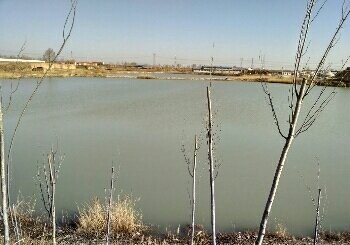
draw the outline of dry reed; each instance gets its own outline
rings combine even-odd
[[[140,235],[146,231],[146,226],[142,222],[142,215],[135,208],[136,200],[129,196],[126,196],[118,199],[111,206],[111,237],[127,236],[134,237]],[[91,203],[82,208],[79,208],[78,213],[78,228],[77,230],[78,234],[91,238],[102,238],[106,235],[108,208],[107,206],[100,202],[99,198],[94,198]]]

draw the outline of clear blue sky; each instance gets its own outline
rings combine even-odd
[[[76,22],[72,35],[62,56],[68,58],[72,55],[77,60],[100,60],[111,62],[135,61],[141,63],[153,63],[153,53],[156,53],[156,62],[173,64],[175,55],[179,64],[210,64],[210,56],[214,56],[214,63],[218,65],[240,65],[240,58],[244,58],[243,66],[250,66],[250,60],[254,58],[256,67],[259,54],[264,54],[267,66],[276,68],[289,67],[293,62],[299,30],[305,10],[306,0],[197,0],[80,0],[78,4]],[[57,51],[61,41],[61,33],[66,14],[69,9],[70,0],[0,0],[0,54],[16,54],[23,42],[27,40],[26,54],[40,58],[44,51],[50,47]],[[310,38],[312,44],[309,50],[312,64],[318,59],[339,19],[342,0],[329,0],[312,29]],[[349,24],[344,29],[341,38],[329,60],[335,67],[350,54]]]

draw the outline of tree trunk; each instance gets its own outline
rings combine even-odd
[[[207,87],[207,91],[208,109],[208,143],[209,147],[208,151],[208,155],[210,167],[210,179],[211,199],[211,216],[212,236],[212,245],[216,245],[216,233],[215,212],[215,183],[214,170],[215,172],[214,166],[212,150],[213,150],[212,128],[212,115],[211,106],[210,91],[209,87]]]
[[[4,245],[8,245],[10,242],[9,232],[8,215],[7,190],[6,173],[5,161],[4,146],[4,132],[3,125],[4,127],[3,121],[2,106],[0,102],[0,149],[1,175],[1,182],[2,202],[2,210],[3,216],[2,218],[4,230],[4,238],[3,243]]]
[[[112,167],[112,173],[110,185],[109,201],[108,206],[107,228],[106,243],[108,245],[109,243],[110,231],[111,227],[111,210],[113,199],[114,180],[114,167]]]
[[[55,202],[55,191],[56,179],[55,166],[53,166],[55,163],[55,157],[53,153],[53,151],[52,149],[48,160],[49,166],[50,176],[51,192],[52,190],[51,197],[51,208],[50,206],[51,212],[52,231],[52,239],[53,245],[56,245],[56,229]]]
[[[273,181],[267,201],[265,207],[261,221],[259,230],[258,237],[255,244],[257,245],[261,245],[265,235],[266,231],[267,222],[269,217],[273,202],[275,197],[279,182],[283,169],[286,159],[288,153],[293,140],[300,111],[305,91],[306,83],[305,78],[302,83],[298,94],[296,103],[293,112],[292,120],[290,123],[288,136],[286,137],[286,141],[280,156],[279,162],[278,162]]]
[[[51,210],[52,208],[52,237],[53,245],[56,245],[56,224],[55,201],[55,187],[56,183],[53,183],[52,188],[52,202],[51,206],[52,204]]]
[[[319,228],[320,216],[320,207],[321,193],[321,189],[318,189],[318,199],[316,211],[316,217],[314,233],[314,239],[313,244],[315,245],[317,244]]]
[[[192,175],[193,173],[192,194],[192,230],[191,241],[191,245],[195,244],[194,243],[195,225],[195,217],[196,199],[196,170],[197,152],[197,137],[195,134],[194,156],[193,163],[193,168]]]

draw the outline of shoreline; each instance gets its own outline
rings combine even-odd
[[[121,233],[114,236],[110,237],[110,244],[156,245],[171,244],[184,245],[188,244],[191,238],[189,230],[181,232],[171,232],[160,234],[154,234],[150,232],[131,234],[125,234]],[[56,236],[57,242],[60,244],[104,244],[106,238],[85,236],[76,231],[74,227],[67,226],[65,227],[59,227]],[[238,232],[217,233],[217,244],[234,245],[243,245],[254,244],[257,237],[257,233],[253,231],[236,231]],[[270,232],[265,235],[263,244],[280,245],[288,244],[299,245],[304,245],[313,244],[313,238],[308,236],[297,237],[287,234],[281,233],[277,232]],[[339,244],[350,244],[350,233],[346,232],[332,233],[327,232],[319,234],[317,243],[322,245]],[[41,235],[32,235],[25,234],[22,238],[21,242],[24,244],[51,244],[52,242],[50,227],[47,227],[47,234]],[[201,244],[206,245],[211,244],[211,234],[201,230],[195,232],[195,244]],[[11,240],[16,241],[16,237],[11,237]],[[4,239],[1,235],[0,239]]]
[[[135,206],[138,200],[128,195],[124,195],[119,199],[114,201],[108,206],[104,203],[103,199],[93,198],[87,203],[83,205],[77,205],[78,210],[73,216],[65,215],[61,216],[56,216],[56,237],[58,244],[104,244],[106,237],[107,222],[110,222],[111,229],[109,234],[110,244],[126,244],[153,245],[174,244],[183,245],[188,244],[191,239],[192,231],[191,224],[187,223],[179,224],[177,229],[166,229],[160,232],[157,228],[158,224],[146,223],[142,220],[142,211]],[[52,244],[52,221],[50,216],[46,213],[37,213],[36,203],[34,199],[20,199],[14,205],[16,208],[16,225],[20,224],[21,233],[20,240],[23,245],[30,244]],[[292,235],[283,224],[279,223],[274,228],[270,227],[266,232],[264,240],[264,244],[289,244],[300,245],[313,244],[313,233],[308,235]],[[233,245],[234,244],[254,244],[258,236],[257,229],[242,228],[237,230],[235,229],[225,232],[217,231],[216,236],[217,240],[217,244]],[[317,244],[350,244],[350,231],[346,229],[337,231],[332,231],[323,229],[320,230]],[[194,240],[195,244],[210,245],[212,237],[211,232],[199,223],[194,225]],[[11,222],[11,240],[15,241],[20,238],[13,231],[15,225]],[[0,239],[2,239],[3,233],[3,225],[0,223]],[[106,221],[110,211],[111,213],[111,219]]]
[[[101,69],[95,70],[77,69],[75,70],[55,70],[49,71],[46,75],[47,78],[58,78],[81,77],[111,78],[117,78],[155,80],[182,80],[205,81],[216,81],[239,82],[259,82],[263,81],[269,83],[288,84],[292,84],[292,77],[287,77],[272,75],[238,75],[234,76],[230,75],[213,75],[213,76],[198,74],[193,72],[161,71],[156,71],[124,70],[103,70]],[[0,79],[16,79],[31,78],[38,79],[43,77],[44,72],[23,71],[16,71],[8,72],[0,71]],[[347,87],[345,83],[340,83],[336,81],[328,80],[323,85],[338,87]],[[160,77],[159,74],[164,74],[169,76]],[[186,75],[189,77],[182,77],[177,75]]]

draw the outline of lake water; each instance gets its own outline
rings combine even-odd
[[[57,213],[66,212],[73,213],[77,211],[77,205],[81,206],[95,196],[104,197],[104,188],[108,187],[112,162],[120,169],[117,182],[117,192],[130,194],[140,199],[136,206],[142,211],[144,221],[163,231],[167,228],[171,229],[190,222],[190,207],[188,195],[190,180],[180,145],[185,144],[190,156],[195,132],[202,138],[199,156],[198,171],[197,222],[208,227],[210,223],[208,171],[206,143],[203,139],[206,119],[206,81],[192,81],[83,78],[45,79],[45,81],[25,114],[16,138],[13,150],[12,187],[12,198],[16,197],[19,191],[26,197],[34,195],[39,202],[40,198],[35,179],[38,164],[44,160],[43,154],[49,150],[51,145],[58,143],[58,148],[65,156],[57,186]],[[215,157],[221,165],[216,182],[218,231],[231,231],[258,227],[283,142],[279,137],[259,83],[225,82],[213,82],[212,91],[216,137]],[[312,234],[315,212],[307,186],[316,192],[317,186],[317,160],[321,167],[321,187],[327,189],[327,197],[321,200],[326,204],[323,228],[332,231],[350,229],[350,213],[349,177],[350,169],[350,115],[349,110],[350,90],[338,88],[337,95],[313,127],[294,141],[287,161],[269,223],[270,230],[280,223],[295,234]],[[23,79],[13,101],[13,105],[4,116],[7,146],[20,110],[35,85],[35,80]],[[274,97],[276,106],[282,121],[286,121],[288,85],[269,85]],[[3,86],[8,89],[9,81],[2,80]]]

